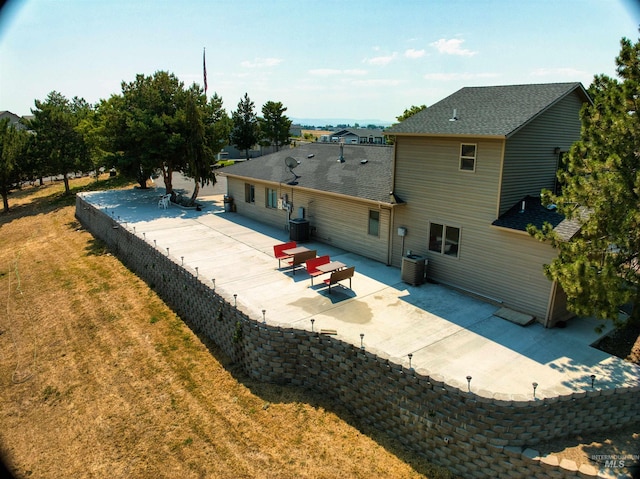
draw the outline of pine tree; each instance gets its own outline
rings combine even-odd
[[[620,53],[616,60],[618,80],[602,75],[596,76],[589,90],[594,103],[584,107],[581,113],[582,126],[581,139],[573,145],[568,155],[566,169],[558,173],[562,189],[558,196],[544,190],[543,197],[547,203],[554,203],[565,217],[581,224],[580,233],[568,241],[560,241],[547,224],[540,232],[531,227],[530,232],[541,239],[550,241],[559,253],[552,263],[545,266],[545,275],[559,283],[567,294],[569,308],[578,315],[591,316],[618,322],[620,307],[625,304],[632,305],[631,320],[640,321],[640,56],[640,45],[623,38]]]
[[[237,110],[232,113],[233,127],[231,138],[232,143],[240,150],[245,150],[246,159],[249,159],[249,149],[257,143],[259,139],[259,126],[257,117],[255,111],[255,106],[246,93],[238,104]]]

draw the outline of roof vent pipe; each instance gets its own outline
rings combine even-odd
[[[453,114],[451,118],[450,117],[449,121],[456,121],[458,119],[457,116],[457,109],[454,108],[453,110]]]
[[[340,147],[340,155],[337,162],[344,163],[343,149],[344,147],[344,141],[340,141],[339,145]]]

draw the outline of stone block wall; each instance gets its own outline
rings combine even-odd
[[[264,324],[260,318],[251,318],[235,307],[231,298],[223,298],[194,271],[178,264],[170,257],[78,196],[76,204],[76,217],[93,235],[103,241],[122,262],[149,284],[178,315],[196,332],[209,338],[250,376],[264,382],[288,384],[322,392],[345,407],[364,424],[368,424],[401,442],[406,448],[466,478],[505,477],[551,478],[574,478],[597,477],[598,471],[588,464],[579,468],[571,461],[560,462],[556,456],[541,457],[535,449],[536,444],[550,439],[640,423],[640,387],[576,392],[560,397],[531,400],[523,396],[468,392],[467,385],[445,382],[442,377],[429,371],[408,369],[380,352],[365,350],[334,337],[313,332]]]

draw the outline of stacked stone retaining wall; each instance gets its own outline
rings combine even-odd
[[[321,392],[348,409],[361,422],[372,426],[400,442],[408,449],[462,477],[565,478],[597,477],[598,470],[590,465],[577,466],[573,461],[560,461],[554,456],[541,456],[535,449],[536,444],[565,436],[618,428],[631,424],[640,424],[640,387],[582,391],[558,397],[535,400],[521,396],[468,392],[467,385],[446,382],[438,374],[407,368],[382,353],[363,349],[334,337],[310,331],[264,324],[261,318],[251,318],[234,306],[234,299],[221,297],[196,271],[180,265],[167,254],[78,196],[76,204],[76,216],[93,235],[103,241],[122,262],[149,284],[170,307],[196,332],[210,339],[251,377],[269,383],[289,384]]]

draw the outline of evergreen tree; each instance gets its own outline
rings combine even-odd
[[[19,129],[10,123],[9,119],[0,120],[0,194],[2,197],[4,213],[9,211],[8,195],[11,190],[19,185],[22,178],[22,162],[27,150],[29,133],[24,130]]]
[[[46,170],[43,174],[63,175],[66,194],[70,193],[68,174],[72,172],[87,171],[92,168],[89,151],[82,132],[77,129],[80,120],[86,117],[91,107],[85,100],[75,97],[70,101],[58,92],[52,91],[45,101],[35,101],[36,108],[32,110],[34,117],[30,124],[30,128],[34,131],[36,152],[42,159]]]
[[[277,152],[281,145],[290,144],[289,134],[292,121],[283,113],[288,109],[279,102],[268,101],[263,105],[262,110],[263,117],[261,120],[261,131],[264,139],[268,141],[270,145],[275,145]]]
[[[237,105],[237,110],[232,113],[233,127],[231,138],[232,143],[240,150],[245,150],[246,159],[249,159],[249,149],[257,143],[259,139],[259,125],[255,110],[255,106],[246,93]]]
[[[545,275],[559,283],[567,294],[569,308],[577,314],[618,321],[620,305],[632,304],[631,320],[640,320],[640,73],[640,45],[623,38],[620,53],[616,60],[618,80],[602,75],[596,76],[589,90],[594,102],[584,107],[581,113],[582,126],[581,139],[573,145],[568,154],[566,169],[558,173],[562,189],[558,196],[543,190],[544,202],[557,205],[558,211],[571,220],[578,221],[581,226],[580,233],[568,241],[559,241],[549,224],[539,231],[530,227],[530,233],[543,240],[549,240],[558,251],[558,257],[550,264],[545,266]]]

